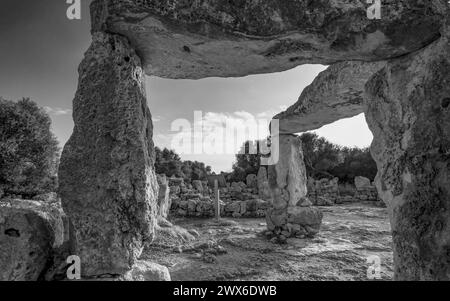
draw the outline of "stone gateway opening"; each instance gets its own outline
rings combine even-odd
[[[81,258],[83,276],[122,275],[136,279],[147,273],[163,278],[170,278],[165,271],[138,260],[145,245],[153,240],[161,212],[157,202],[160,187],[155,174],[151,115],[146,103],[145,74],[176,79],[198,79],[208,77],[240,77],[252,74],[279,72],[304,64],[320,64],[329,65],[302,94],[296,104],[274,118],[280,121],[279,142],[279,161],[267,169],[269,188],[274,203],[267,213],[267,229],[289,235],[315,235],[320,229],[322,212],[301,200],[308,194],[301,143],[293,134],[319,128],[334,121],[364,113],[374,138],[371,149],[378,168],[376,184],[379,195],[388,206],[392,231],[396,280],[450,280],[450,169],[448,147],[450,143],[450,111],[446,110],[450,93],[450,54],[449,7],[447,1],[396,1],[396,5],[384,5],[381,19],[368,19],[364,1],[325,1],[319,8],[314,2],[289,0],[236,2],[160,1],[94,0],[91,5],[92,43],[79,68],[79,85],[73,104],[75,128],[64,149],[59,170],[59,192],[65,212],[72,221],[77,253]]]

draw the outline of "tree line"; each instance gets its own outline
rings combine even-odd
[[[20,195],[25,198],[57,190],[57,172],[60,154],[60,150],[58,142],[51,130],[51,120],[47,112],[30,99],[25,98],[15,102],[0,98],[0,163],[0,198],[3,194]],[[339,146],[313,133],[305,133],[300,136],[302,141],[305,165],[308,176],[318,179],[338,177],[341,182],[353,182],[355,176],[364,176],[373,181],[377,172],[377,168],[368,148],[351,148]],[[155,147],[155,173],[182,178],[189,182],[193,180],[206,180],[208,175],[212,173],[211,167],[197,161],[183,161],[175,151]],[[257,174],[260,167],[261,154],[258,141],[247,141],[242,146],[240,151],[236,156],[231,173],[226,174],[228,181],[234,182],[245,181],[248,174]],[[257,150],[252,152],[248,150]]]
[[[373,181],[377,172],[376,164],[371,155],[369,148],[345,147],[332,143],[323,137],[319,137],[317,134],[308,132],[301,135],[303,152],[307,175],[310,177],[317,179],[327,178],[331,179],[337,177],[343,183],[353,183],[355,176],[363,176],[368,178]],[[233,181],[245,181],[247,174],[257,174],[260,167],[260,160],[261,154],[258,149],[257,154],[249,154],[248,149],[255,149],[255,145],[259,145],[258,141],[248,141],[243,144],[240,151],[237,155],[230,178]]]

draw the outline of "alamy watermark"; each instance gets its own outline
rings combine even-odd
[[[367,0],[367,4],[371,4],[367,9],[367,18],[371,20],[378,19],[378,20],[381,19],[381,14],[382,4],[381,0]]]
[[[66,0],[66,3],[70,5],[67,10],[66,13],[67,18],[70,20],[80,20],[81,18],[81,0]]]
[[[67,274],[67,279],[72,280],[80,280],[81,278],[81,262],[80,257],[75,255],[72,255],[67,258],[66,263],[71,265],[67,268],[66,276]]]
[[[70,5],[69,6],[66,12],[67,18],[70,20],[80,20],[81,18],[81,0],[66,0],[66,3]],[[367,17],[371,20],[377,19],[381,19],[381,9],[382,5],[381,0],[366,0],[367,4],[371,4],[370,5],[367,9]]]
[[[171,124],[171,131],[176,132],[171,138],[170,147],[181,154],[196,155],[235,155],[240,148],[240,153],[261,155],[261,165],[274,165],[278,162],[279,156],[279,120],[270,120],[262,118],[257,118],[248,113],[245,114],[245,118],[233,118],[220,114],[214,114],[208,118],[205,117],[202,111],[195,111],[193,123],[186,119],[180,119],[174,120]],[[244,142],[253,141],[246,147],[242,148]]]
[[[380,280],[382,279],[381,274],[381,261],[380,257],[376,255],[372,255],[372,256],[367,257],[367,264],[369,264],[370,265],[367,270],[367,278],[370,280]]]

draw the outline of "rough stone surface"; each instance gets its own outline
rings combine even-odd
[[[123,280],[128,281],[171,281],[170,273],[167,267],[148,261],[143,261],[141,260],[136,262],[131,271],[128,272],[124,275]]]
[[[70,237],[68,228],[68,221],[65,217],[59,205],[45,202],[13,199],[15,200],[0,200],[0,281],[33,281],[45,279],[45,274],[52,263],[52,259],[56,250],[69,241]]]
[[[257,188],[258,184],[258,180],[257,175],[253,174],[248,174],[246,178],[246,183],[247,187],[252,188]]]
[[[291,237],[312,237],[319,233],[319,232],[323,217],[323,213],[316,207],[289,206],[286,210],[277,210],[273,208],[268,210],[266,217],[267,226],[269,231],[279,236],[281,235],[286,238]]]
[[[365,84],[369,79],[372,76],[385,65],[385,62],[366,63],[362,62],[343,62],[331,66],[320,74],[314,79],[313,83],[304,89],[297,102],[285,111],[273,117],[279,120],[279,127],[280,133],[295,133],[304,132],[317,129],[323,126],[344,118],[349,118],[357,115],[363,113],[363,97]]]
[[[307,182],[306,169],[304,162],[301,139],[297,136],[293,135],[279,135],[279,159],[276,164],[268,167],[268,173],[269,185],[274,199],[273,204],[276,209],[282,209],[288,206],[295,206],[301,198],[306,196],[307,192]]]
[[[376,184],[380,195],[388,205],[392,227],[395,269],[395,279],[400,280],[450,280],[450,131],[450,44],[448,38],[443,38],[419,52],[392,61],[372,78],[367,85],[367,103],[366,114],[368,123],[374,135],[372,153],[377,163],[378,169]]]
[[[268,229],[278,236],[282,241],[286,238],[293,236],[303,237],[304,236],[313,236],[318,233],[322,219],[322,214],[318,208],[305,206],[304,200],[307,194],[307,179],[303,156],[302,145],[300,137],[293,135],[280,135],[279,140],[279,159],[276,164],[268,167],[269,185],[273,198],[272,208],[267,211],[266,218]],[[313,220],[312,216],[315,216],[314,223]]]
[[[329,206],[335,203],[337,203],[340,198],[339,189],[339,179],[335,178],[330,180],[325,178],[324,179],[316,180],[312,178],[308,178],[308,186],[307,184],[308,192],[308,196],[311,200],[316,206]]]
[[[59,191],[64,210],[73,222],[77,241],[77,254],[81,258],[83,276],[93,276],[105,274],[116,275],[128,271],[141,254],[144,243],[152,240],[157,212],[158,187],[153,167],[152,123],[145,92],[145,78],[140,59],[124,37],[97,32],[93,37],[93,41],[79,68],[79,85],[73,104],[74,132],[64,148],[59,171],[60,186]]]
[[[357,190],[367,188],[372,186],[370,179],[360,176],[356,176],[354,180],[355,184]]]
[[[288,208],[288,216],[287,214],[288,223],[301,225],[305,227],[310,227],[318,231],[322,222],[323,214],[318,208],[310,207],[302,207],[298,206],[294,207],[292,206]]]
[[[369,5],[366,1],[331,1],[281,0],[261,1],[257,0],[239,1],[185,1],[179,0],[169,1],[151,0],[143,1],[121,0],[97,0],[92,3],[93,31],[101,30],[118,33],[129,38],[144,60],[147,74],[171,78],[199,78],[215,76],[224,77],[283,71],[305,63],[331,64],[342,61],[355,60],[376,61],[400,56],[422,48],[439,37],[439,28],[447,6],[447,0],[422,1],[418,0],[400,0],[383,2],[382,20],[371,20],[366,16]]]
[[[169,184],[166,176],[164,175],[158,175],[157,177],[157,181],[159,186],[158,201],[157,200],[158,206],[158,215],[166,219],[168,215],[170,210],[171,205],[170,192]]]
[[[257,175],[257,179],[258,193],[260,198],[264,200],[271,201],[272,201],[272,197],[269,185],[267,171],[266,167],[260,167],[260,168]]]
[[[197,192],[201,194],[203,194],[203,190],[204,192],[202,181],[197,180],[193,180],[195,181],[192,181],[192,185],[193,187],[196,191]]]

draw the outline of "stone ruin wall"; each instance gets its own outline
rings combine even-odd
[[[267,210],[271,205],[270,198],[262,196],[258,192],[258,183],[256,175],[249,175],[246,182],[236,182],[230,183],[226,182],[223,176],[213,176],[209,177],[208,181],[192,181],[192,183],[185,183],[184,179],[176,178],[169,178],[169,193],[159,197],[160,200],[170,199],[170,215],[176,217],[211,218],[215,216],[214,195],[213,187],[214,183],[211,179],[222,182],[219,186],[220,198],[220,213],[221,217],[231,217],[236,218],[245,217],[264,218]],[[259,186],[266,185],[260,181]]]
[[[266,179],[252,174],[247,177],[247,183],[241,182],[226,182],[224,175],[215,175],[208,177],[207,181],[194,181],[187,183],[183,179],[174,177],[169,178],[164,175],[158,175],[158,181],[160,188],[158,203],[160,215],[164,217],[213,218],[215,214],[214,195],[214,180],[220,181],[219,189],[220,195],[220,216],[232,218],[265,218],[267,210],[271,208],[272,201],[271,196],[265,193],[268,184]],[[381,205],[382,201],[378,197],[376,189],[369,179],[357,177],[363,181],[365,185],[351,185],[351,195],[341,195],[340,190],[341,186],[338,182],[338,178],[330,180],[326,179],[316,180],[309,178],[307,199],[315,206],[332,206],[338,204],[368,202],[374,205]],[[261,173],[266,169],[263,166]],[[354,181],[359,184],[358,180]]]
[[[362,203],[360,202],[369,203],[376,206],[385,206],[383,202],[379,197],[376,187],[368,178],[357,176],[353,184],[345,184],[339,183],[339,178],[329,179],[323,179],[317,180],[310,178],[308,180],[308,193],[307,195],[310,201],[316,206],[331,206],[335,204]]]

